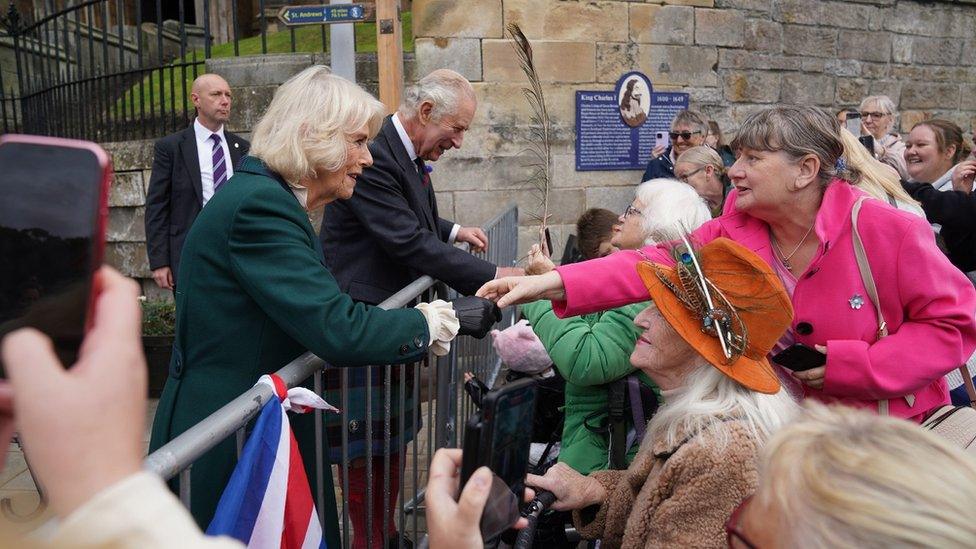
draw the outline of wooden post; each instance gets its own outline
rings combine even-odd
[[[403,67],[402,30],[399,11],[399,0],[376,0],[377,52],[379,87],[379,99],[387,106],[388,112],[393,113],[398,107],[401,99],[403,84]]]

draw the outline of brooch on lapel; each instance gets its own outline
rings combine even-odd
[[[235,149],[239,148],[239,143],[234,143],[234,145]]]
[[[864,304],[864,300],[862,296],[858,294],[854,294],[849,300],[849,304],[851,308],[855,310],[859,310],[862,306]]]

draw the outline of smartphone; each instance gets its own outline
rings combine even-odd
[[[852,111],[848,111],[846,116],[845,127],[849,131],[855,136],[861,136],[862,127],[861,116],[859,112]]]
[[[826,355],[802,344],[796,343],[777,354],[772,357],[773,362],[793,371],[804,371],[823,366],[826,364]]]
[[[546,253],[551,257],[553,253],[553,248],[550,230],[547,226],[544,230],[545,243],[547,247]]]
[[[528,377],[491,391],[485,395],[481,412],[471,417],[466,425],[463,447],[461,488],[480,466],[487,466],[507,484],[519,501],[523,501],[525,477],[528,469],[532,431],[530,427],[534,419],[536,395],[536,381]]]
[[[94,143],[56,138],[8,134],[0,137],[0,254],[5,264],[0,271],[0,338],[14,329],[32,326],[50,337],[63,364],[70,365],[76,362],[78,350],[92,319],[94,306],[93,277],[103,258],[111,166],[107,153]]]
[[[865,147],[873,157],[875,153],[874,148],[874,139],[873,135],[868,134],[866,135],[862,135],[858,137],[859,142]]]
[[[668,132],[656,132],[655,137],[656,138],[655,143],[655,148],[660,147],[668,148],[669,144],[669,136]]]

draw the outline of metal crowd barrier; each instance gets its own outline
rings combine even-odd
[[[435,450],[442,447],[457,447],[461,438],[459,428],[474,408],[462,389],[464,372],[472,372],[491,386],[501,364],[488,337],[481,340],[458,336],[447,356],[431,361],[430,354],[416,365],[379,365],[366,367],[365,418],[366,441],[371,441],[373,433],[372,372],[378,368],[382,372],[383,428],[383,479],[376,479],[372,473],[373,444],[366,444],[366,487],[367,531],[355,533],[366,536],[366,547],[386,546],[385,540],[373,540],[372,527],[375,520],[383,520],[383,532],[389,531],[389,516],[373,517],[371,504],[375,490],[383,490],[384,502],[391,499],[391,459],[397,458],[400,486],[394,514],[400,538],[396,542],[399,548],[404,535],[417,543],[426,532],[422,502],[428,462]],[[238,456],[242,449],[249,424],[273,395],[273,389],[263,384],[248,390],[147,457],[143,467],[167,480],[179,475],[180,499],[188,507],[191,500],[190,483],[193,462],[222,441],[236,435]],[[490,244],[488,252],[477,255],[501,267],[515,263],[518,241],[518,208],[512,204],[485,225]],[[350,368],[340,368],[342,402],[336,403],[342,411],[342,461],[332,467],[341,468],[341,488],[340,513],[343,547],[350,547],[352,530],[349,517],[348,379]],[[383,310],[411,306],[419,300],[430,300],[436,295],[449,299],[457,295],[430,277],[424,275],[379,305]],[[276,372],[290,389],[312,377],[314,390],[323,393],[322,370],[328,365],[314,354],[306,352]],[[315,411],[316,438],[314,494],[321,521],[324,516],[324,475],[334,472],[322,470],[324,448],[322,411]],[[391,449],[392,399],[394,389],[398,397],[398,432],[402,435],[408,415],[415,426],[423,418],[422,427],[417,429],[411,444]],[[510,309],[505,311],[500,326],[512,325],[515,313]],[[409,376],[414,406],[410,411],[405,408]]]

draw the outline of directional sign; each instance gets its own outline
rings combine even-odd
[[[279,20],[284,24],[290,26],[316,24],[347,23],[367,20],[371,18],[373,9],[362,4],[332,4],[324,5],[287,6],[281,8],[278,13]]]

